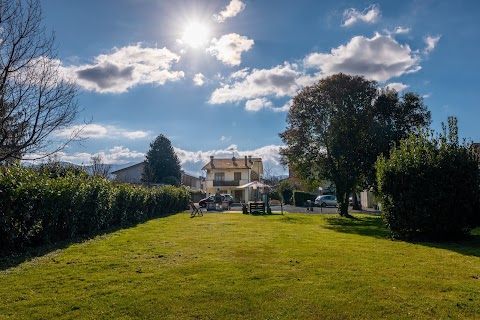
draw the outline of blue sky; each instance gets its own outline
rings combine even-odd
[[[292,1],[206,0],[186,1],[121,0],[83,1],[42,0],[45,27],[55,31],[58,45],[58,58],[65,73],[76,79],[81,89],[79,104],[83,110],[79,122],[93,120],[82,132],[86,140],[79,144],[72,144],[58,155],[61,159],[77,163],[88,163],[90,155],[100,153],[109,163],[141,162],[150,142],[161,132],[170,139],[186,171],[196,174],[212,154],[217,157],[250,155],[262,157],[275,174],[283,174],[286,170],[279,165],[278,149],[283,143],[277,135],[285,129],[289,102],[301,88],[333,73],[359,74],[399,90],[412,91],[422,95],[432,113],[433,129],[438,130],[448,116],[458,116],[461,137],[480,142],[478,93],[480,27],[478,17],[480,3],[473,1],[332,1],[302,0]],[[69,134],[73,127],[58,134]]]

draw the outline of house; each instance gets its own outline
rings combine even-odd
[[[121,182],[133,184],[141,184],[143,183],[141,179],[144,166],[144,161],[131,166],[118,170],[112,172],[113,175],[115,175],[115,180]],[[181,184],[189,187],[193,189],[202,189],[202,181],[201,177],[196,177],[192,175],[186,173],[182,171],[181,176]]]
[[[131,166],[111,172],[111,174],[115,175],[115,180],[121,182],[133,184],[140,184],[142,183],[141,179],[144,166],[144,162],[142,162]]]
[[[263,174],[263,163],[261,158],[253,158],[250,156],[242,158],[237,158],[234,156],[231,158],[214,158],[214,156],[210,156],[210,161],[201,169],[206,171],[206,176],[204,184],[204,189],[207,195],[214,195],[219,188],[221,194],[230,194],[234,197],[235,201],[240,201],[253,200],[254,194],[248,188],[244,189],[239,189],[238,187],[253,181],[261,181]]]
[[[202,177],[194,176],[186,173],[182,171],[181,176],[181,184],[185,186],[187,186],[193,189],[203,190],[203,185],[202,183],[203,181]]]

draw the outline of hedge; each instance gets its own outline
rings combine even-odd
[[[407,139],[402,141],[398,147],[391,150],[388,158],[382,156],[378,158],[376,165],[377,171],[377,177],[385,222],[395,238],[411,240],[450,240],[462,238],[469,233],[471,229],[480,226],[480,175],[477,156],[471,152],[469,147],[458,143],[456,119],[452,117],[449,121],[449,132],[444,127],[444,133],[435,138],[431,132],[422,132],[417,135],[412,135]]]
[[[52,177],[51,173],[38,172],[33,169],[17,165],[9,168],[0,168],[0,253],[11,252],[22,248],[54,243],[60,241],[80,237],[110,228],[125,226],[144,221],[168,213],[174,213],[184,210],[187,206],[191,195],[186,189],[169,186],[151,189],[123,184],[119,185],[101,178],[73,172],[67,172],[61,176]]]
[[[293,193],[294,205],[299,207],[303,207],[304,205],[308,200],[315,201],[316,196],[312,194],[300,191],[294,191]]]

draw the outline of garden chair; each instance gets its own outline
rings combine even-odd
[[[197,206],[192,202],[190,202],[190,206],[192,211],[191,212],[191,217],[192,219],[195,215],[202,216],[203,216],[203,213],[201,207]]]

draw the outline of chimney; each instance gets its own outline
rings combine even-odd
[[[210,156],[210,162],[212,168],[214,164],[213,163],[214,156]]]
[[[248,167],[247,158],[247,156],[245,156],[245,166]]]
[[[249,162],[253,164],[252,157],[253,156],[248,156],[249,160]]]

